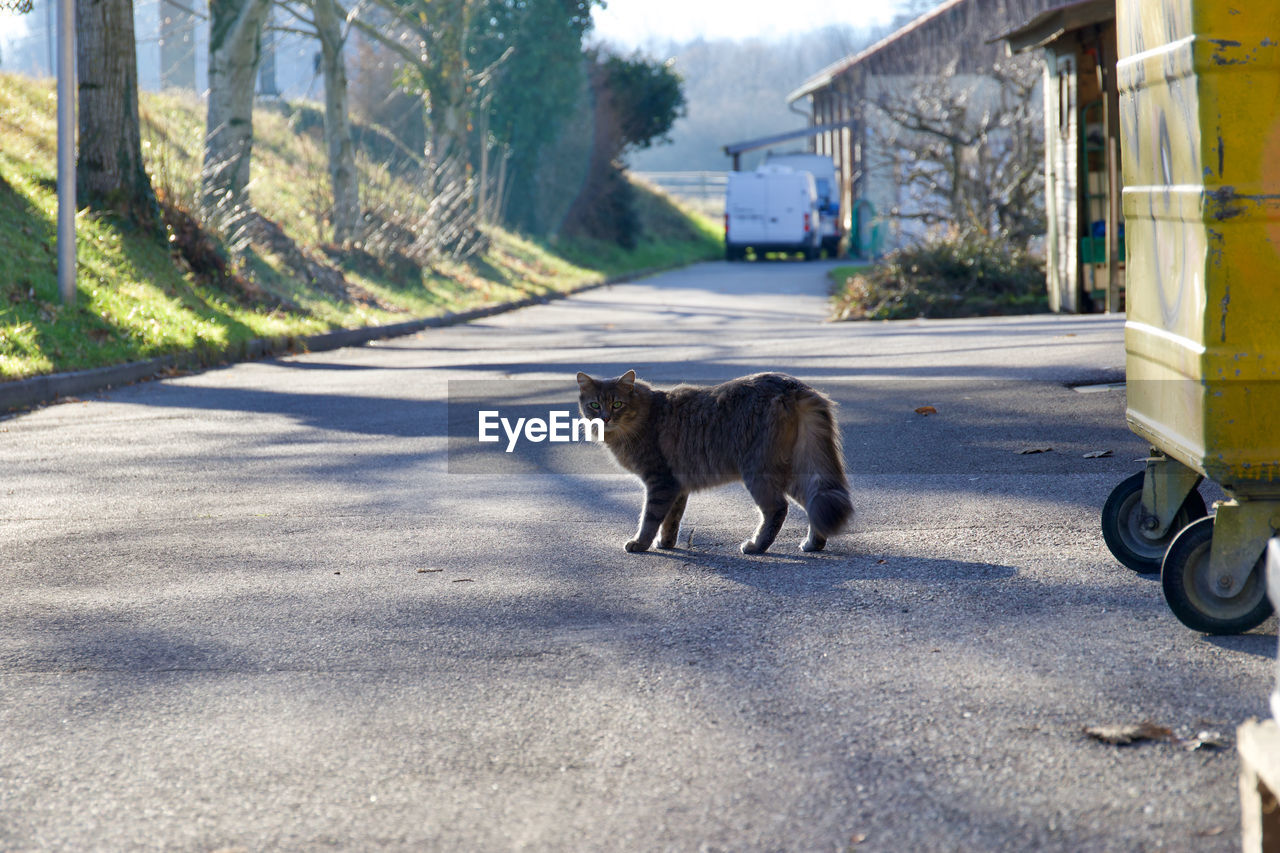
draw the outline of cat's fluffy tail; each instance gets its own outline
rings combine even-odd
[[[819,392],[809,390],[797,400],[798,426],[793,465],[793,494],[801,496],[812,528],[824,538],[838,533],[852,517],[854,510],[842,460],[841,439],[833,412],[834,404]]]

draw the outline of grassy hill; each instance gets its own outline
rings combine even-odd
[[[167,235],[158,236],[82,210],[77,216],[78,298],[74,308],[60,305],[56,280],[56,143],[55,98],[52,82],[0,74],[0,233],[5,236],[0,262],[0,382],[58,371],[102,366],[178,352],[195,352],[210,363],[234,355],[250,338],[306,335],[336,329],[388,324],[573,289],[613,275],[717,257],[721,249],[716,225],[645,189],[639,208],[644,234],[634,252],[604,245],[539,243],[486,225],[487,248],[463,261],[442,256],[427,266],[381,262],[365,252],[339,252],[325,245],[324,199],[328,186],[319,109],[304,103],[256,110],[251,196],[259,212],[278,227],[274,245],[255,244],[228,270],[219,269],[226,257],[178,213],[170,213]],[[142,94],[144,157],[158,193],[172,211],[192,208],[200,170],[205,110],[192,96]],[[387,165],[394,146],[374,129],[361,128],[359,161],[364,205],[426,204],[403,169]]]

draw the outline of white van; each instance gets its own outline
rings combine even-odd
[[[808,261],[819,255],[821,219],[817,192],[813,177],[809,172],[795,170],[789,167],[765,165],[753,172],[729,172],[725,208],[725,237],[726,259],[730,261],[744,259],[748,248],[753,248],[759,258],[767,252],[801,252]]]
[[[831,257],[836,257],[843,234],[843,220],[840,209],[840,194],[834,161],[830,156],[812,153],[792,153],[780,154],[768,153],[764,162],[771,166],[784,166],[811,173],[814,177],[822,217],[821,232],[821,247]]]

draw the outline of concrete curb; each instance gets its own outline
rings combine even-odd
[[[553,301],[594,289],[634,280],[689,265],[650,268],[604,279],[571,289],[470,310],[388,325],[337,330],[308,336],[253,339],[229,350],[210,352],[187,351],[145,360],[100,368],[43,375],[0,384],[0,413],[51,403],[59,398],[87,394],[154,378],[168,370],[181,369],[206,369],[220,363],[251,360],[289,353],[316,352],[361,345],[375,340],[408,335],[430,328],[445,327]]]

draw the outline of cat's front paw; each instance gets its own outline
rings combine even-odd
[[[800,546],[801,550],[805,552],[819,552],[823,550],[827,540],[810,536],[803,541]]]
[[[632,539],[625,543],[625,550],[630,553],[643,552],[648,550],[649,545],[637,539]]]
[[[659,540],[658,547],[664,549],[668,549],[668,550],[676,548],[677,544],[677,537],[673,535],[670,537],[664,537]]]
[[[764,551],[752,540],[748,540],[741,543],[740,547],[741,553],[750,555],[762,553]]]

